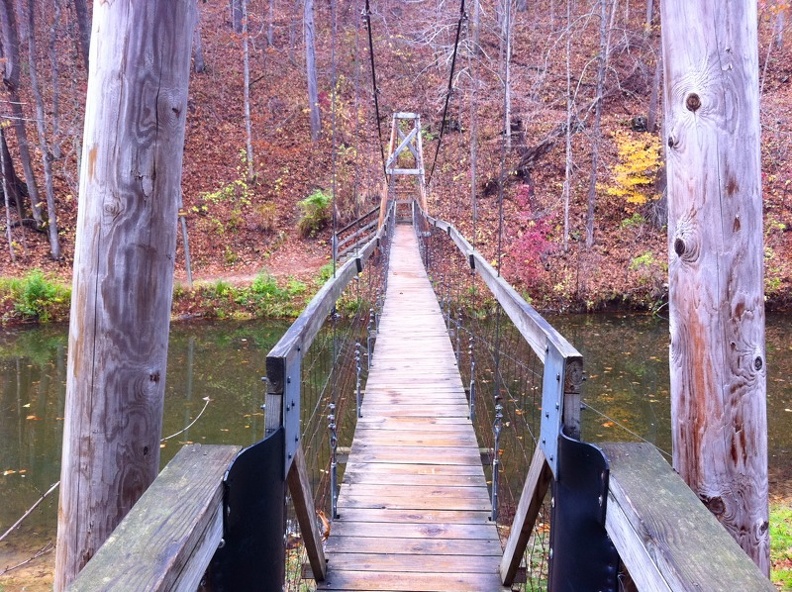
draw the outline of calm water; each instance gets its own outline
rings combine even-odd
[[[163,436],[169,436],[183,430],[198,418],[192,427],[165,442],[161,451],[163,467],[185,442],[250,444],[260,438],[263,431],[263,388],[261,377],[265,372],[265,355],[286,329],[286,323],[260,323],[182,324],[173,326],[170,339],[164,415]],[[0,336],[0,500],[0,534],[27,510],[59,477],[66,371],[67,326],[4,332]],[[45,541],[54,536],[57,501],[56,491],[25,522],[22,529],[9,537],[7,541],[22,538]],[[4,566],[2,542],[0,543],[0,568]]]
[[[163,435],[178,433],[195,421],[189,429],[166,441],[161,461],[166,464],[184,442],[251,444],[262,435],[263,417],[260,408],[263,398],[262,376],[266,354],[286,328],[285,324],[258,322],[174,325],[170,341]],[[638,316],[599,315],[550,318],[551,322],[584,354],[588,378],[584,399],[593,410],[583,411],[583,436],[592,441],[641,437],[670,452],[670,418],[668,384],[668,324],[662,319]],[[66,368],[66,327],[43,328],[0,333],[0,474],[0,530],[1,534],[59,478],[60,451]],[[768,408],[770,439],[771,492],[788,485],[792,477],[792,364],[791,317],[770,317],[767,324]],[[33,549],[54,538],[57,498],[54,493],[0,548],[0,568],[6,544],[27,544]]]
[[[634,433],[671,454],[668,352],[669,337],[667,320],[654,317],[630,315],[583,316],[555,317],[549,321],[583,353],[588,379],[584,388],[584,401],[593,408],[582,411],[582,437],[590,441],[635,439]],[[792,492],[792,359],[792,315],[772,315],[767,318],[766,328],[768,373],[767,386],[767,404],[769,445],[770,491],[777,494]]]

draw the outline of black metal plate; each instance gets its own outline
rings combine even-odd
[[[262,441],[245,449],[239,453],[225,476],[224,509],[224,545],[216,552],[211,565],[211,589],[216,592],[281,592],[285,576],[285,550],[284,543],[285,519],[285,484],[283,472],[285,442],[284,429],[282,427]]]
[[[607,535],[605,524],[609,471],[608,461],[600,449],[593,445],[569,438],[562,431],[559,441],[558,476],[553,485],[554,504],[552,509],[550,577],[548,590],[552,592],[615,592],[617,588],[618,553]]]

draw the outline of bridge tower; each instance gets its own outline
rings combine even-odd
[[[416,200],[423,210],[427,212],[424,162],[423,157],[420,115],[415,113],[398,112],[393,114],[392,125],[385,170],[388,186],[380,212],[386,211],[386,207],[394,199],[396,203],[397,219],[402,220],[408,219],[412,222],[412,207]]]

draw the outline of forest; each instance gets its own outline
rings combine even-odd
[[[271,282],[293,296],[329,262],[332,231],[379,204],[383,184],[382,153],[394,111],[420,113],[431,213],[454,223],[540,309],[554,311],[593,311],[622,306],[657,312],[667,304],[668,285],[664,158],[661,140],[663,71],[659,3],[652,0],[552,0],[546,3],[508,0],[455,2],[234,0],[197,3],[199,20],[194,32],[183,176],[176,263],[176,311],[206,314],[186,283],[187,256],[196,284]],[[36,277],[69,285],[74,251],[86,89],[90,56],[91,6],[87,0],[0,0],[0,56],[4,86],[0,106],[3,206],[0,275],[6,278]],[[785,0],[758,1],[764,217],[765,300],[771,310],[790,304],[790,217],[786,203],[792,184],[788,162],[790,70],[786,26],[789,7]],[[1,296],[3,313],[14,308],[7,288]]]

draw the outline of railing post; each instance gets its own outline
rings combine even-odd
[[[455,348],[455,356],[458,367],[461,360],[460,356],[461,340],[461,307],[457,306],[457,314],[455,324],[456,337]]]
[[[331,462],[331,470],[330,474],[331,480],[331,515],[332,519],[338,518],[337,505],[338,492],[337,475],[337,427],[335,415],[336,404],[330,402],[329,407],[328,421],[329,423],[328,427],[330,434]]]
[[[474,338],[472,334],[469,338],[470,375],[469,388],[469,409],[470,419],[475,425],[476,405],[475,373],[475,367]]]
[[[494,449],[492,465],[492,506],[491,519],[494,523],[498,517],[499,487],[499,481],[500,459],[499,449],[500,435],[502,427],[502,420],[503,416],[502,412],[503,406],[499,403],[495,407],[495,420],[493,428],[494,434]]]
[[[356,410],[358,419],[362,417],[362,413],[361,409],[362,403],[361,385],[362,381],[361,348],[360,342],[356,341],[355,346],[355,356],[356,378]],[[369,352],[371,351],[369,347]]]
[[[367,327],[367,369],[370,369],[373,365],[373,343],[376,337],[376,329],[374,308],[369,309],[369,321]]]

